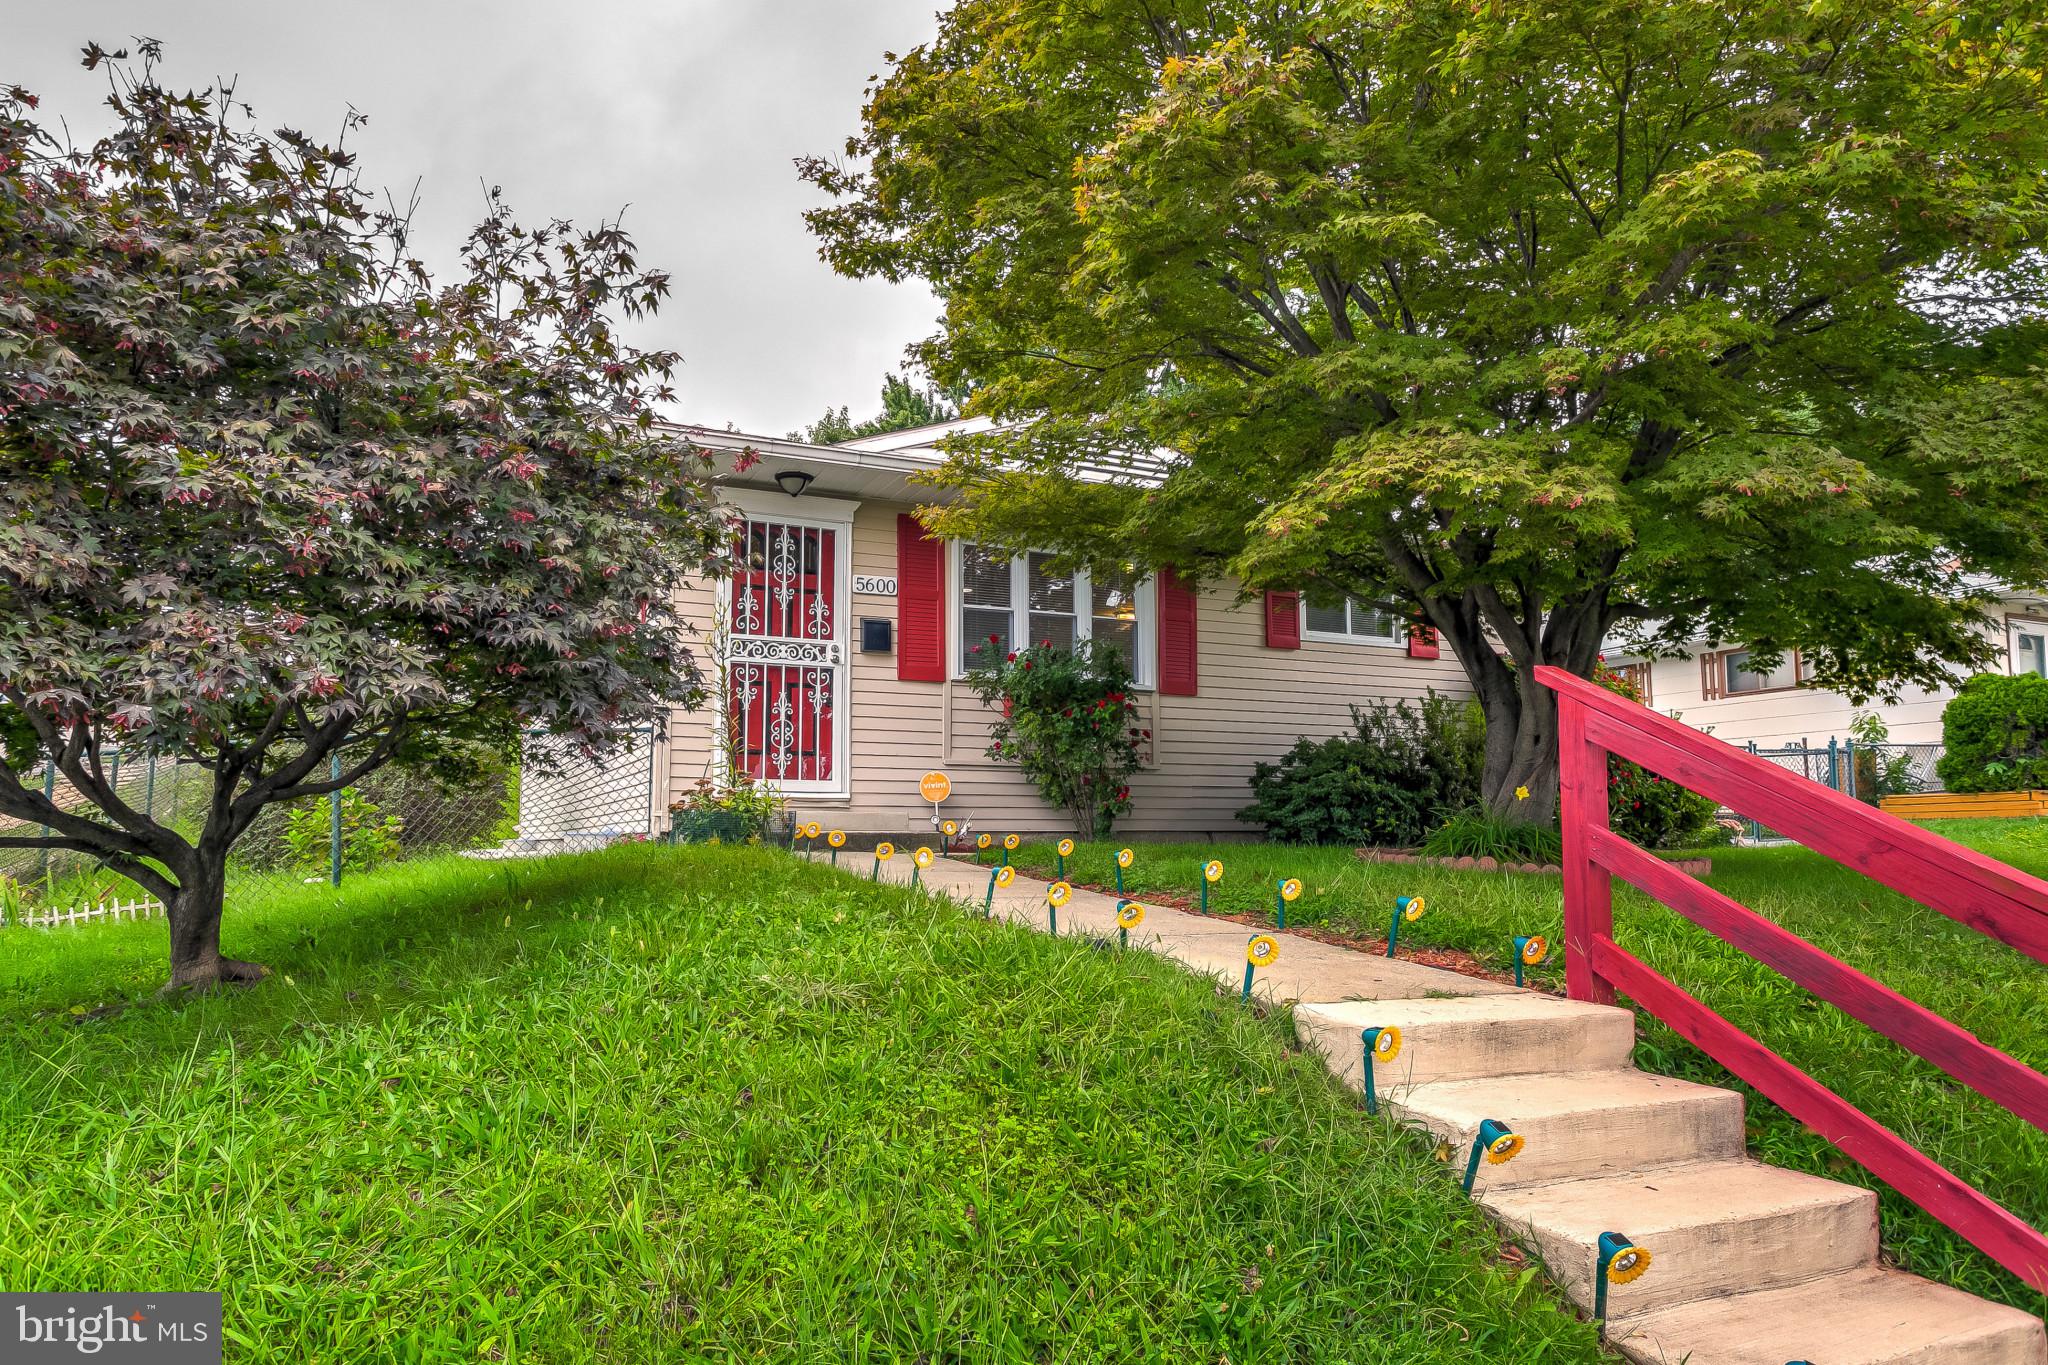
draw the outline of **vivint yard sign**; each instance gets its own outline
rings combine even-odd
[[[222,1297],[218,1292],[179,1292],[154,1294],[100,1294],[34,1293],[0,1294],[0,1360],[10,1365],[42,1365],[46,1362],[77,1362],[82,1357],[95,1361],[155,1365],[220,1365]]]

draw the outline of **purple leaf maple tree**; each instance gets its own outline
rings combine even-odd
[[[130,878],[167,906],[171,990],[258,979],[264,968],[223,955],[220,936],[230,850],[267,806],[329,794],[385,764],[456,765],[465,753],[512,750],[536,726],[602,753],[705,691],[672,601],[683,578],[716,573],[731,544],[700,454],[655,420],[678,357],[623,342],[620,322],[653,314],[669,288],[617,223],[522,228],[494,193],[452,280],[436,281],[408,250],[406,216],[372,197],[345,146],[260,128],[229,86],[180,93],[159,80],[153,43],[135,55],[87,47],[85,64],[108,71],[114,130],[86,149],[67,144],[28,90],[0,90],[0,741],[0,846],[72,849]],[[214,778],[197,834],[173,829],[126,803],[107,774],[115,750],[195,761]],[[51,796],[38,778],[52,760],[59,776]]]

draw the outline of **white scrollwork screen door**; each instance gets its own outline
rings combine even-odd
[[[835,757],[846,648],[837,606],[841,552],[836,529],[785,521],[749,518],[739,530],[738,567],[731,583],[727,643],[730,712],[744,769],[753,777],[795,792],[829,790],[840,784]]]

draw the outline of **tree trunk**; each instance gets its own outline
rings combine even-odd
[[[220,953],[220,928],[224,905],[225,859],[205,860],[196,875],[187,878],[166,909],[170,932],[171,974],[163,993],[209,991],[226,984],[251,983],[268,975],[268,969],[253,963],[225,958]]]
[[[1515,823],[1550,824],[1556,819],[1559,790],[1559,765],[1557,741],[1557,708],[1554,694],[1533,678],[1531,669],[1516,669],[1505,681],[1489,678],[1475,679],[1488,726],[1481,796],[1487,812]]]

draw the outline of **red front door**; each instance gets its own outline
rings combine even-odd
[[[727,621],[728,704],[738,761],[750,776],[794,792],[825,790],[838,786],[836,717],[840,708],[845,654],[844,625],[839,619],[837,577],[841,552],[836,529],[774,519],[748,518],[739,529],[737,570],[732,580]]]

